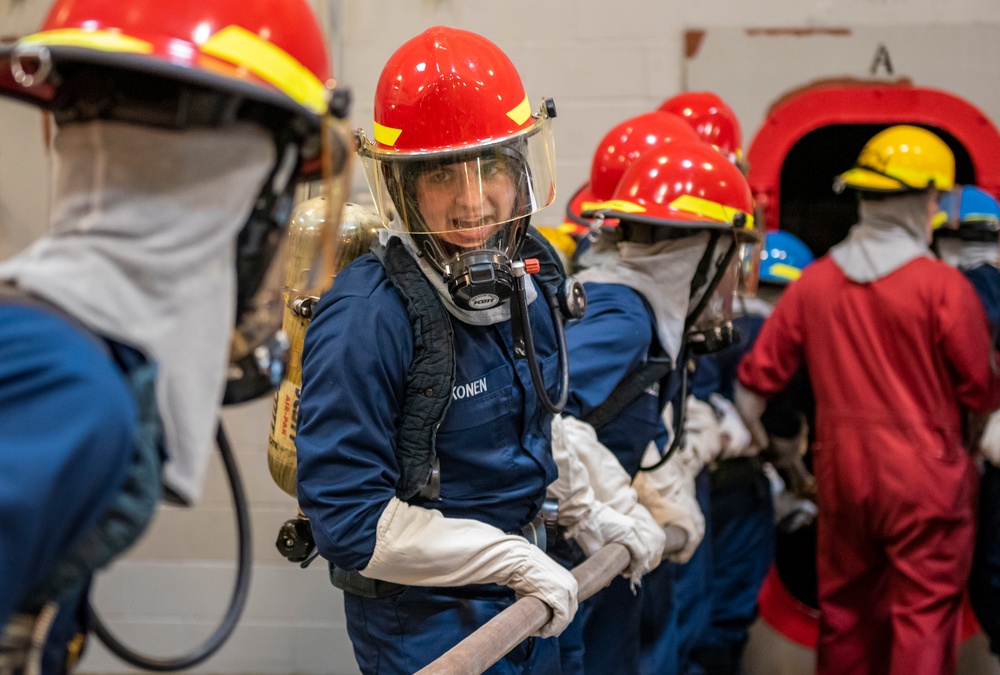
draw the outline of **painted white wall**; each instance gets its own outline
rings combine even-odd
[[[43,142],[43,116],[37,109],[0,98],[0,260],[23,248],[44,231],[47,221],[49,194],[48,161]],[[48,8],[48,3],[29,0],[0,0],[0,40],[32,31],[41,23]]]
[[[983,52],[976,44],[955,52],[934,38],[942,31],[951,36],[994,34],[1000,25],[1000,6],[993,0],[718,0],[618,0],[612,3],[595,0],[315,0],[332,31],[336,78],[355,92],[355,122],[370,132],[374,85],[384,62],[399,44],[431,25],[445,24],[481,32],[501,46],[518,66],[534,106],[544,95],[556,99],[559,115],[555,122],[559,184],[558,202],[536,218],[537,224],[558,224],[569,195],[587,178],[591,153],[605,131],[622,119],[655,108],[662,100],[690,86],[736,84],[722,93],[743,117],[747,144],[764,113],[760,88],[776,86],[774,65],[752,49],[697,69],[684,58],[684,35],[688,29],[706,29],[708,35],[745,34],[745,28],[849,27],[877,37],[881,31],[895,37],[904,53],[936,57],[947,69],[977,68]],[[255,569],[250,603],[232,641],[197,673],[357,673],[344,628],[340,594],[329,585],[322,563],[304,571],[280,558],[272,546],[279,524],[296,513],[293,501],[271,484],[264,461],[271,402],[261,401],[225,413],[250,494],[255,536]],[[131,554],[100,579],[95,596],[97,605],[113,628],[139,648],[163,655],[178,651],[205,636],[228,598],[234,553],[232,522],[220,467],[214,465],[204,503],[190,511],[164,508],[149,534]],[[23,106],[0,101],[0,258],[13,254],[45,230],[48,171],[38,113]],[[34,30],[46,12],[49,0],[0,0],[0,38]],[[787,54],[795,59],[794,77],[826,76],[832,71],[828,53],[799,44]],[[96,645],[83,662],[84,673],[116,673],[130,671]],[[980,85],[991,102],[1000,99],[1000,86],[993,77],[983,77]],[[355,181],[358,197],[367,192],[359,173]]]

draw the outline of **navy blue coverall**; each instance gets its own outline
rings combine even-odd
[[[566,327],[570,363],[570,399],[564,414],[581,419],[605,401],[619,383],[630,373],[645,363],[657,341],[653,313],[639,293],[623,284],[584,283],[589,305],[585,318]],[[627,579],[620,577],[583,604],[577,617],[562,637],[564,675],[581,672],[592,673],[639,673],[641,607],[646,602],[665,602],[669,599],[649,598],[646,590],[660,572],[661,566],[645,576],[641,585],[634,594]],[[638,397],[609,422],[597,430],[598,440],[612,451],[630,476],[636,476],[647,445],[654,440],[669,393],[654,387]]]
[[[41,608],[39,596],[60,602],[60,611],[48,635],[42,666],[43,674],[65,672],[68,640],[84,629],[83,604],[94,565],[102,565],[136,537],[148,521],[159,492],[158,466],[161,440],[152,389],[156,370],[135,349],[98,337],[62,313],[37,302],[0,296],[0,545],[0,628],[18,611],[36,612]],[[145,474],[137,494],[134,469],[141,452]],[[116,535],[94,539],[110,521]],[[147,396],[136,399],[138,382]],[[52,581],[58,568],[60,582]]]
[[[303,358],[303,386],[297,439],[299,502],[310,519],[319,552],[344,571],[364,569],[374,552],[378,519],[395,492],[400,473],[394,451],[408,374],[414,355],[413,329],[402,299],[374,254],[366,254],[339,273],[334,287],[321,298],[306,336]],[[469,325],[449,315],[454,333],[456,367],[453,398],[437,433],[436,448],[440,462],[440,500],[410,499],[409,503],[439,510],[444,516],[477,520],[516,534],[535,517],[557,472],[551,453],[551,415],[541,406],[534,391],[527,361],[514,359],[510,321],[484,326]],[[345,591],[344,598],[348,629],[361,670],[368,675],[412,673],[434,660],[514,601],[514,591],[496,584],[445,588],[409,586],[389,597],[367,598]],[[554,639],[526,641],[486,672],[492,673],[558,673],[558,643]],[[547,307],[540,297],[528,307],[536,348],[547,386],[555,385],[558,359],[555,335]]]
[[[696,560],[707,567],[708,597],[699,599],[710,607],[710,619],[695,640],[686,673],[737,673],[749,629],[757,615],[757,596],[773,561],[775,540],[774,513],[769,482],[754,458],[735,458],[721,462],[711,473],[710,507],[710,525],[702,548],[709,549]],[[751,349],[764,322],[764,316],[744,315],[733,319],[741,339],[729,349],[699,358],[692,382],[692,392],[697,398],[707,401],[711,393],[718,393],[732,401],[738,362]]]

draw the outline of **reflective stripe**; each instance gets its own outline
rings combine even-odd
[[[153,51],[153,45],[146,41],[128,36],[119,32],[99,30],[87,30],[76,28],[68,28],[41,32],[23,37],[18,41],[17,45],[31,45],[62,46],[88,48],[100,51],[147,54]]]
[[[238,26],[230,25],[214,34],[200,46],[201,52],[245,68],[277,88],[298,103],[321,115],[326,110],[326,86],[318,78],[297,60],[279,47]]]
[[[705,217],[719,222],[732,223],[735,216],[743,211],[692,195],[680,195],[668,205],[677,210]],[[751,214],[746,213],[746,229],[751,230],[754,226],[754,220]]]
[[[770,267],[770,273],[775,276],[792,281],[796,280],[801,277],[802,271],[788,264],[776,263]]]
[[[530,104],[527,95],[525,95],[524,99],[516,106],[506,113],[508,117],[514,121],[519,126],[524,124],[531,116]]]
[[[373,122],[374,126],[374,135],[376,142],[389,147],[393,147],[402,131],[403,130],[382,125],[377,122]]]
[[[583,202],[581,205],[581,211],[596,210],[604,211],[609,210],[618,211],[624,213],[643,213],[647,211],[646,208],[638,204],[624,200],[610,200],[602,202]]]

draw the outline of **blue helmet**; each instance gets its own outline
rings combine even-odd
[[[781,285],[786,285],[799,278],[804,268],[814,261],[814,256],[806,244],[796,236],[786,231],[779,230],[767,232],[761,257],[760,282]]]
[[[993,196],[974,186],[961,186],[949,191],[943,192],[939,200],[939,213],[935,219],[936,236],[957,238],[967,241],[977,241],[996,242],[1000,231],[1000,204]]]

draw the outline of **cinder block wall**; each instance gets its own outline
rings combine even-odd
[[[993,0],[776,0],[751,2],[732,0],[616,0],[315,0],[331,29],[338,81],[354,89],[356,124],[370,131],[374,85],[384,62],[399,44],[431,25],[445,24],[480,32],[500,45],[519,68],[534,107],[544,95],[556,99],[559,115],[555,122],[559,191],[556,204],[535,219],[539,224],[557,224],[569,195],[588,177],[590,157],[603,132],[625,117],[655,108],[660,101],[684,89],[684,31],[690,28],[735,27],[799,27],[1000,23],[1000,10]],[[202,673],[357,673],[344,625],[340,593],[330,586],[322,563],[304,571],[284,561],[273,548],[278,525],[295,513],[295,503],[271,483],[264,460],[271,402],[262,401],[226,411],[225,416],[252,503],[255,561],[251,597],[238,630],[222,652],[195,670]],[[235,552],[233,520],[221,466],[214,462],[203,502],[193,510],[163,509],[150,532],[127,558],[99,579],[94,597],[96,606],[114,630],[136,648],[163,656],[187,649],[206,636],[222,612],[231,590]],[[45,229],[48,164],[43,148],[40,116],[24,106],[0,101],[0,258],[16,252]],[[46,12],[50,0],[0,0],[0,38],[34,30]],[[118,673],[131,671],[95,643],[81,666],[84,673]],[[355,181],[357,198],[366,193],[359,171]],[[744,129],[748,141],[755,130]]]

